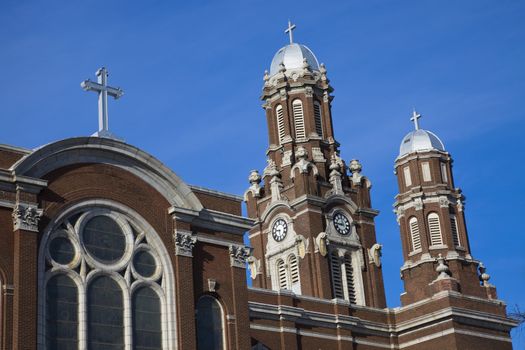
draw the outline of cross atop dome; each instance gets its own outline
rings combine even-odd
[[[412,116],[410,120],[414,122],[415,130],[419,130],[419,122],[418,120],[423,116],[415,110],[415,107],[413,110]]]
[[[296,27],[296,26],[294,23],[293,25],[289,19],[288,22],[288,27],[284,32],[289,34],[290,45],[291,44],[293,44],[293,31]]]

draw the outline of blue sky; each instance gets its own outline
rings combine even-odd
[[[373,207],[382,211],[376,222],[378,239],[383,245],[383,270],[389,306],[398,306],[402,285],[398,272],[402,262],[399,233],[392,207],[397,188],[392,166],[402,137],[413,128],[408,118],[414,105],[423,115],[420,126],[438,134],[453,157],[456,185],[465,191],[467,222],[473,255],[484,262],[501,298],[512,308],[516,303],[525,309],[525,271],[523,219],[525,128],[523,105],[525,101],[525,3],[521,1],[387,1],[261,1],[54,1],[38,2],[3,0],[0,4],[0,65],[2,69],[0,142],[30,148],[68,137],[88,135],[97,130],[97,95],[82,91],[79,85],[84,78],[95,79],[94,72],[103,64],[110,70],[109,84],[122,87],[127,95],[109,105],[111,131],[162,160],[187,182],[241,195],[246,188],[249,169],[264,167],[267,142],[265,118],[259,99],[264,69],[268,69],[274,53],[288,41],[283,31],[289,18],[297,25],[295,40],[310,47],[327,68],[334,91],[333,111],[335,132],[345,159],[359,158],[364,166],[363,173],[373,181]],[[515,334],[515,348],[525,347],[525,334]]]

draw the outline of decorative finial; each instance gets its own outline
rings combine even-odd
[[[492,285],[488,282],[490,278],[490,275],[486,273],[486,268],[482,262],[480,262],[478,267],[480,275],[479,278],[483,286],[490,287],[492,287]]]
[[[286,66],[285,68],[284,62],[281,62],[279,65],[279,71],[280,73],[284,73],[286,70]]]
[[[250,178],[248,178],[251,185],[258,185],[261,181],[261,177],[258,171],[259,170],[251,170],[249,177]]]
[[[419,130],[419,124],[418,119],[421,118],[421,114],[416,111],[414,107],[413,111],[412,116],[410,120],[414,122],[415,128],[415,130]]]
[[[293,44],[293,32],[292,32],[296,27],[296,25],[295,24],[291,24],[291,22],[292,21],[288,20],[288,27],[285,31],[285,33],[288,33],[289,35],[290,44]]]
[[[269,79],[269,74],[268,70],[265,70],[264,73],[263,79],[266,83]]]
[[[310,65],[305,57],[304,59],[303,57],[303,71],[306,73],[310,71]]]
[[[296,151],[296,155],[297,159],[305,159],[305,161],[308,157],[308,153],[307,149],[302,146],[299,146]]]
[[[359,161],[358,159],[352,159],[349,165],[349,168],[352,174],[357,173],[357,174],[361,173],[362,169],[362,165]]]
[[[450,276],[450,272],[449,268],[446,263],[445,258],[443,258],[441,254],[439,254],[437,259],[438,265],[436,268],[436,272],[439,274],[437,279],[442,279],[449,278]]]

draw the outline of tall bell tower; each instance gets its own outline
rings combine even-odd
[[[262,97],[268,129],[269,145],[267,152],[267,165],[261,175],[257,170],[252,170],[249,177],[250,186],[245,195],[249,217],[256,221],[250,233],[250,240],[255,252],[249,262],[254,287],[278,290],[290,290],[297,294],[326,298],[341,298],[353,304],[385,307],[385,300],[380,256],[382,247],[376,241],[374,218],[379,212],[371,208],[370,194],[371,182],[361,174],[362,167],[358,160],[353,160],[347,165],[340,156],[337,142],[334,136],[331,111],[332,91],[325,66],[319,63],[313,52],[307,46],[293,42],[293,30],[296,26],[289,24],[287,31],[290,37],[290,43],[277,51],[271,63],[270,70],[265,72]]]
[[[395,162],[395,170],[398,180],[399,191],[394,205],[400,227],[404,261],[400,272],[405,285],[405,291],[401,297],[402,304],[406,305],[430,297],[439,292],[446,290],[454,291],[473,296],[489,299],[497,299],[495,287],[488,282],[489,278],[482,263],[472,258],[464,212],[464,198],[460,189],[455,187],[452,169],[452,159],[441,140],[433,133],[419,128],[419,119],[421,115],[414,111],[411,119],[414,123],[415,129],[406,135],[401,142],[399,155]]]

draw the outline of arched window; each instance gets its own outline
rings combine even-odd
[[[275,110],[277,124],[278,132],[279,143],[282,144],[285,136],[285,129],[284,118],[283,109],[282,105],[278,105]]]
[[[348,252],[344,256],[344,261],[346,280],[347,288],[347,292],[346,299],[350,301],[352,304],[356,304],[356,296],[355,287],[354,274],[352,260],[351,256]]]
[[[293,254],[291,254],[288,259],[288,264],[289,268],[291,285],[290,288],[294,293],[299,294],[301,293],[300,281],[299,272],[298,262],[296,256]]]
[[[337,251],[334,250],[330,255],[330,261],[332,280],[333,293],[335,298],[339,298],[344,299],[343,284],[341,272],[341,262],[339,257]]]
[[[78,288],[74,281],[68,276],[64,274],[58,274],[51,277],[48,281],[46,287],[46,347],[49,349],[74,349],[78,348]]]
[[[314,112],[315,126],[316,132],[320,137],[324,137],[323,136],[322,117],[321,106],[319,102],[315,101],[314,104]]]
[[[295,133],[296,139],[302,139],[306,138],[306,135],[304,119],[303,106],[301,100],[297,99],[293,101],[292,106],[294,119],[295,129]]]
[[[167,329],[168,320],[165,288],[169,283],[161,259],[166,253],[159,254],[157,250],[159,246],[152,232],[146,231],[120,211],[98,207],[89,207],[74,212],[57,222],[45,233],[40,253],[43,288],[41,303],[44,314],[41,334],[46,337],[38,341],[45,345],[45,349],[105,349],[112,350],[132,348],[139,350],[156,350],[165,349],[173,344],[162,333]]]
[[[418,221],[416,217],[411,217],[409,221],[409,225],[410,235],[412,247],[412,251],[420,250],[421,248],[421,241],[419,228]]]
[[[220,350],[224,349],[224,339],[223,314],[222,309],[218,301],[214,297],[207,295],[203,295],[197,302],[196,318],[197,338],[197,349],[204,350]]]
[[[277,269],[277,273],[279,285],[279,289],[287,289],[288,285],[287,280],[287,273],[284,261],[281,259],[279,259],[276,264]]]
[[[451,225],[451,230],[454,246],[461,246],[461,243],[458,230],[457,220],[455,215],[451,215],[450,219]]]
[[[431,246],[442,245],[443,241],[441,231],[440,222],[438,214],[434,213],[430,213],[427,218],[428,222],[430,236]]]

